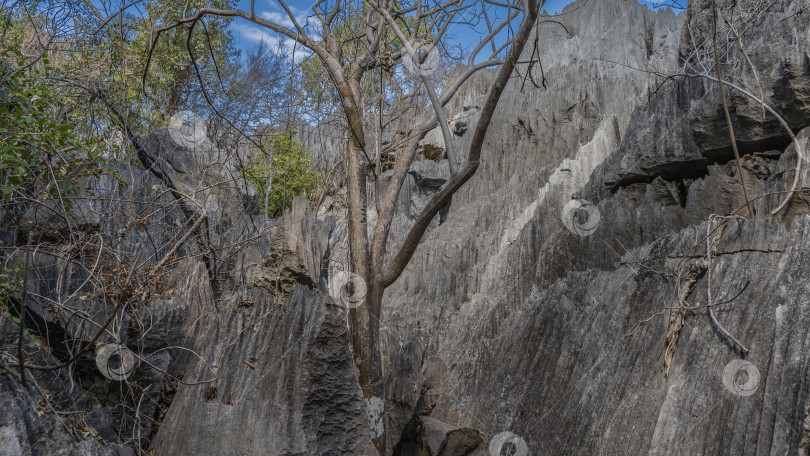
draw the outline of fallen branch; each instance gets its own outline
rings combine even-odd
[[[742,354],[744,356],[750,351],[725,329],[716,318],[713,311],[711,289],[711,279],[712,267],[711,263],[712,257],[712,244],[716,245],[713,239],[715,237],[711,233],[713,218],[710,217],[707,227],[706,247],[707,265],[707,304],[709,317],[713,325],[727,338],[732,341]],[[720,225],[724,225],[728,222],[726,220]],[[720,236],[722,236],[723,230],[720,231]],[[717,217],[720,218],[728,218],[724,217]],[[716,240],[719,241],[719,236]]]
[[[153,271],[159,271],[170,259],[174,254],[188,239],[200,226],[207,218],[207,214],[203,211],[203,212],[198,218],[192,226],[185,234],[164,256],[157,264],[153,269]]]

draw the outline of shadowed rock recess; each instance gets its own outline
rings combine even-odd
[[[810,16],[810,0],[717,0],[748,19],[740,30],[750,65],[729,34],[723,78],[758,95],[786,119],[804,155],[772,114],[763,118],[761,103],[727,86],[728,104],[755,217],[749,217],[716,81],[703,77],[664,77],[704,70],[689,63],[710,41],[712,0],[690,0],[688,12],[654,11],[631,0],[578,0],[556,17],[541,16],[536,29],[546,88],[513,77],[503,95],[484,144],[480,168],[433,223],[400,279],[385,291],[381,326],[386,400],[387,454],[403,456],[475,455],[810,455]],[[351,358],[347,308],[337,300],[334,285],[348,264],[346,208],[331,195],[313,211],[302,197],[279,220],[259,215],[256,189],[241,177],[236,163],[206,140],[189,147],[175,133],[158,132],[142,141],[164,171],[163,179],[130,162],[116,165],[129,184],[120,188],[110,177],[88,182],[97,199],[76,198],[70,223],[35,205],[22,218],[44,231],[79,229],[153,265],[169,254],[172,266],[146,304],[118,319],[93,290],[64,298],[87,280],[87,272],[58,255],[78,247],[65,245],[29,257],[39,275],[29,274],[31,293],[68,302],[70,308],[55,308],[42,298],[27,303],[28,324],[49,332],[55,349],[31,356],[36,365],[56,366],[77,343],[121,341],[137,355],[137,368],[124,384],[98,374],[93,352],[80,355],[71,368],[28,372],[36,386],[23,393],[16,370],[0,371],[0,454],[127,455],[147,451],[155,455],[374,455],[364,400]],[[391,231],[388,259],[396,253],[419,213],[450,175],[442,133],[435,129],[420,144],[421,157],[406,178]],[[451,130],[463,162],[492,74],[476,75],[448,106]],[[162,223],[131,230],[100,215],[152,205]],[[21,263],[26,256],[24,227],[0,230],[5,263]],[[190,224],[204,215],[209,245],[178,241]],[[320,144],[305,139],[319,159],[343,152],[340,143]],[[0,318],[0,341],[16,341],[18,325]],[[771,217],[789,189],[802,162],[798,190],[784,209]],[[376,223],[375,185],[369,183],[369,229]],[[168,185],[196,203],[179,208]],[[92,337],[109,320],[114,322],[97,342]],[[46,403],[78,413],[53,414]],[[380,176],[377,189],[392,177],[389,170]]]

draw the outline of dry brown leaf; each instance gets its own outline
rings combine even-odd
[[[668,374],[672,359],[674,356],[676,346],[680,332],[684,325],[683,321],[684,315],[683,309],[679,309],[673,316],[668,329],[666,339],[667,345],[664,362],[662,368],[667,376]]]

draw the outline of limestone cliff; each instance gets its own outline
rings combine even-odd
[[[729,88],[729,111],[739,142],[742,170],[755,214],[749,218],[716,82],[695,74],[714,64],[699,57],[710,44],[706,21],[711,0],[691,0],[688,12],[652,11],[632,0],[578,0],[556,17],[541,16],[535,34],[544,71],[534,68],[535,83],[512,78],[489,129],[477,174],[454,196],[448,213],[437,217],[401,278],[385,292],[382,323],[389,455],[602,454],[808,454],[810,446],[810,212],[810,0],[722,0],[721,9],[737,5],[739,31],[750,61],[739,51],[733,33],[725,36],[724,72],[730,83],[751,90],[786,119],[796,141],[755,100]],[[345,209],[335,197],[311,212],[302,198],[278,221],[258,214],[255,189],[239,177],[237,164],[206,141],[189,144],[182,135],[159,132],[143,140],[162,175],[131,162],[117,165],[130,184],[120,189],[112,180],[92,181],[93,199],[76,198],[71,220],[51,217],[47,207],[36,206],[19,218],[42,228],[36,235],[48,242],[48,230],[81,234],[75,242],[47,247],[30,258],[42,275],[29,277],[35,293],[69,305],[55,306],[46,299],[27,306],[30,323],[49,331],[56,348],[38,353],[32,362],[53,368],[30,373],[36,384],[29,395],[16,388],[16,371],[0,375],[0,454],[130,454],[137,448],[157,454],[372,454],[365,406],[351,361],[346,306],[333,292],[347,261]],[[88,282],[86,270],[65,258],[78,251],[91,260],[103,243],[147,266],[161,265],[161,281],[138,290],[144,298],[137,310],[112,309],[91,283],[79,294],[69,292]],[[411,166],[391,232],[390,253],[396,250],[419,211],[450,175],[446,160],[425,160]],[[78,344],[123,342],[138,358],[126,391],[97,371],[94,355],[84,352],[70,372],[54,367]],[[480,73],[449,107],[457,151],[464,157],[491,73]],[[0,231],[5,262],[25,259],[24,225]],[[164,223],[131,227],[104,215],[147,210]],[[421,148],[440,159],[445,145],[439,131],[425,137]],[[206,230],[208,243],[187,242],[180,236],[192,225]],[[784,210],[771,217],[793,182],[800,162],[799,187]],[[0,341],[15,341],[15,325],[0,326]],[[332,142],[317,151],[326,161],[340,149]],[[47,402],[72,411],[59,417],[44,408]],[[177,194],[195,202],[178,207]],[[376,222],[376,209],[368,208],[369,224]],[[98,327],[106,328],[99,340],[91,340]]]

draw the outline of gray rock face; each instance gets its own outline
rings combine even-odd
[[[693,177],[705,172],[706,163],[733,160],[728,128],[716,83],[704,78],[694,77],[674,82],[667,82],[652,98],[651,102],[639,107],[634,114],[633,128],[629,129],[618,154],[605,164],[606,182],[617,185],[650,180],[658,176],[668,179]],[[797,12],[807,4],[801,1],[767,3],[751,1],[731,15],[736,19],[735,31],[739,32],[754,69],[748,63],[731,32],[726,31],[730,41],[720,39],[720,50],[724,54],[722,68],[724,80],[746,89],[759,98],[761,89],[765,102],[783,115],[795,132],[810,123],[810,34],[806,33],[807,19]],[[774,149],[783,150],[789,143],[789,137],[774,116],[765,114],[759,102],[736,90],[727,87],[727,98],[738,147],[742,155]],[[678,69],[667,74],[704,74],[716,78],[713,59],[706,54],[712,52],[711,25],[711,0],[692,1],[682,32],[679,54],[679,65],[690,70]],[[721,10],[726,11],[732,2],[718,2]]]
[[[708,285],[717,302],[738,299],[715,310],[718,320],[751,350],[744,360],[754,366],[749,372],[728,372],[726,367],[738,357],[701,308],[687,315],[668,376],[661,372],[670,317],[664,306],[675,306],[673,278],[665,275],[678,262],[705,249],[700,234],[694,254],[696,234],[705,233],[705,224],[665,239],[650,248],[632,250],[617,270],[573,273],[544,291],[531,295],[524,308],[507,316],[498,329],[490,329],[492,318],[483,318],[477,329],[470,328],[453,365],[448,366],[449,384],[432,415],[477,425],[493,431],[510,430],[524,438],[533,453],[574,454],[723,454],[791,453],[798,447],[810,379],[807,372],[808,322],[807,286],[795,280],[804,271],[810,217],[796,218],[788,233],[783,226],[756,222],[731,222],[717,249],[712,284],[702,278],[688,300],[692,306],[705,306]],[[743,382],[739,392],[725,386],[733,381]],[[750,382],[735,376],[749,374]]]
[[[270,252],[263,260],[261,264],[255,264],[247,273],[248,282],[286,296],[300,283],[312,288],[318,285],[322,274],[322,267],[327,248],[328,234],[333,222],[330,218],[314,221],[308,204],[305,198],[296,196],[291,209],[279,222],[278,226],[271,239]]]
[[[426,416],[413,418],[404,431],[402,437],[393,450],[393,454],[397,456],[411,455],[416,456],[463,456],[469,454],[480,446],[483,440],[482,436],[478,430],[469,428],[454,426]]]
[[[679,81],[654,94],[648,102],[635,109],[631,117],[630,124],[616,154],[612,154],[603,164],[605,184],[614,188],[640,182],[648,182],[658,177],[671,180],[699,177],[704,174],[708,162],[695,142],[687,113],[689,103],[688,84]]]
[[[147,147],[159,157],[161,168],[178,186],[180,191],[191,197],[197,207],[204,210],[213,217],[224,217],[232,213],[236,215],[250,210],[250,199],[256,197],[257,193],[253,185],[246,181],[239,170],[239,163],[237,157],[227,151],[220,150],[206,137],[182,130],[173,130],[157,132],[146,139]]]
[[[195,330],[204,335],[194,349],[203,357],[193,360],[153,444],[157,454],[273,454],[284,455],[364,453],[370,441],[361,392],[357,385],[349,356],[345,309],[325,301],[321,295],[299,285],[285,301],[276,301],[266,289],[253,287],[242,289],[221,307],[219,314],[200,320]]]
[[[740,373],[739,353],[701,307],[687,314],[667,374],[662,373],[674,296],[679,261],[696,261],[705,251],[706,223],[711,214],[729,214],[745,206],[715,87],[703,81],[670,82],[653,92],[661,81],[650,74],[629,70],[655,63],[677,72],[676,54],[685,47],[681,24],[705,13],[706,2],[696,2],[690,15],[654,14],[629,2],[606,1],[572,5],[561,18],[569,32],[546,23],[540,33],[558,38],[541,51],[549,87],[547,91],[514,84],[505,93],[486,140],[479,173],[454,197],[447,222],[429,232],[401,279],[385,292],[385,327],[419,327],[424,341],[422,399],[431,418],[480,430],[487,437],[473,454],[488,455],[492,437],[509,430],[524,440],[530,454],[749,454],[794,452],[801,445],[810,384],[807,372],[807,289],[795,279],[804,267],[808,208],[806,193],[798,193],[772,223],[765,220],[790,186],[799,157],[774,125],[751,130],[741,123],[743,167],[758,220],[730,222],[716,248],[710,288],[705,275],[696,279],[687,303],[705,307],[709,287],[715,303],[732,299],[751,281],[739,298],[713,310],[722,326],[750,350]],[[758,30],[796,12],[802,2],[786,2],[762,14],[743,37],[749,47],[761,47],[750,55],[773,105],[789,107],[794,133],[810,124],[800,101],[802,81],[795,69],[785,73],[778,62],[801,60],[807,51],[807,15],[789,17],[777,27],[781,34]],[[474,112],[487,78],[481,77],[453,108],[455,113]],[[564,220],[572,198],[587,209],[584,220]],[[392,255],[408,224],[393,226]],[[742,64],[730,74],[740,83],[750,84]],[[734,95],[735,122],[743,118],[742,106],[750,106]],[[469,135],[455,138],[463,156]],[[798,88],[794,92],[773,88],[779,85]]]
[[[301,455],[308,454],[365,454],[372,448],[363,399],[350,358],[346,307],[334,302],[317,288],[325,251],[318,248],[318,239],[325,239],[321,225],[313,221],[305,200],[299,199],[281,221],[271,243],[272,253],[247,273],[247,282],[224,295],[213,310],[208,302],[206,312],[193,321],[187,332],[196,335],[192,350],[198,355],[193,357],[178,391],[153,443],[157,454],[188,454],[209,453],[228,455],[245,454]]]
[[[177,143],[173,136],[163,131],[145,140],[160,166],[187,200],[184,211],[163,181],[139,167],[124,163],[118,165],[119,175],[126,178],[127,186],[120,187],[110,179],[94,181],[92,199],[77,198],[63,225],[51,227],[38,218],[38,211],[22,215],[39,224],[35,235],[53,243],[37,247],[30,256],[26,327],[47,338],[53,351],[33,353],[27,363],[54,366],[71,357],[71,352],[93,340],[99,328],[110,322],[97,342],[122,344],[134,352],[134,372],[121,383],[104,377],[91,350],[77,358],[68,368],[49,371],[27,370],[29,391],[47,391],[46,399],[27,406],[26,413],[39,413],[41,424],[3,429],[3,438],[24,454],[106,454],[119,445],[92,447],[85,443],[72,445],[72,439],[87,436],[128,445],[125,450],[146,449],[172,401],[173,394],[196,352],[209,354],[218,319],[212,317],[237,291],[269,285],[259,279],[270,277],[268,252],[295,253],[289,260],[292,269],[309,278],[308,286],[318,286],[325,238],[309,237],[329,222],[312,223],[306,206],[297,201],[291,216],[284,219],[276,237],[273,219],[249,213],[252,187],[234,176],[234,159],[211,147],[208,141],[198,148]],[[125,308],[115,308],[120,296],[110,293],[109,278],[89,277],[99,263],[105,272],[117,269],[123,261],[127,274],[136,271],[126,259],[142,267],[155,264],[173,251],[181,260],[168,262],[170,272],[162,271],[152,297],[131,300]],[[316,445],[341,447],[339,440],[353,434],[341,431],[342,437],[328,437],[339,432],[313,417],[308,425]],[[0,342],[16,354],[17,325],[4,316],[0,321]],[[323,339],[316,350],[347,350],[345,331],[330,338],[327,330],[312,333]],[[184,238],[193,220],[205,213],[206,245],[197,243],[199,232]],[[61,431],[61,420],[49,418],[52,408],[70,413],[68,423],[75,431],[72,436]],[[5,264],[24,263],[24,248],[3,250]],[[302,425],[278,415],[275,426],[287,429]],[[313,410],[323,404],[329,394],[312,392]],[[213,270],[200,259],[213,253],[219,261]],[[50,436],[53,441],[43,452],[31,446]],[[19,245],[19,232],[4,236],[2,241]],[[202,324],[215,323],[212,332],[199,332]],[[121,220],[132,220],[136,215],[147,221],[124,225]],[[355,381],[347,383],[352,395],[359,391]],[[362,401],[351,412],[363,414]],[[259,288],[265,302],[271,291]],[[140,269],[132,283],[147,275]],[[344,374],[354,372],[343,362]],[[13,392],[2,390],[0,400]],[[22,298],[18,291],[9,303]],[[230,306],[221,318],[230,317]],[[271,250],[271,239],[279,242]],[[277,311],[281,299],[275,299]]]
[[[453,426],[428,417],[421,418],[424,429],[424,434],[428,449],[428,455],[457,456],[463,456],[468,454],[482,443],[482,438],[477,430]]]
[[[124,456],[135,455],[130,448],[117,445],[103,445],[93,439],[87,439],[77,442],[67,431],[62,418],[38,414],[27,396],[6,378],[0,376],[0,455],[5,456],[29,455],[34,456]]]
[[[759,82],[731,36],[732,44],[723,69],[728,79],[758,95],[760,85],[766,101],[785,117],[795,131],[807,125],[810,117],[810,36],[807,32],[808,18],[799,11],[808,6],[806,0],[793,0],[768,3],[753,1],[740,2],[734,15],[738,17],[735,28],[740,34],[758,76]],[[713,160],[731,159],[731,149],[726,122],[723,116],[716,85],[702,81],[696,81],[693,85],[694,100],[689,109],[689,119],[693,128],[695,140],[705,155]],[[741,154],[771,149],[783,149],[788,143],[786,135],[773,116],[762,116],[761,104],[737,92],[731,91],[729,104]],[[710,0],[691,1],[686,25],[683,29],[679,54],[681,61],[695,56],[695,42],[702,50],[711,45]],[[717,6],[725,11],[734,2],[721,0]],[[725,45],[721,38],[719,46]]]

